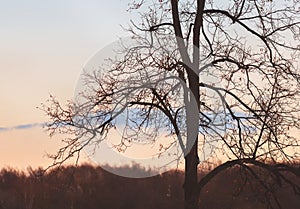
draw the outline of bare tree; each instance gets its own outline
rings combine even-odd
[[[280,207],[276,194],[257,171],[262,169],[279,184],[283,182],[291,186],[295,192],[300,192],[300,186],[284,177],[283,173],[290,172],[299,178],[299,171],[291,165],[299,160],[299,141],[297,137],[300,126],[299,74],[298,70],[300,26],[300,3],[296,0],[282,2],[269,0],[236,0],[227,2],[198,0],[167,0],[151,1],[143,0],[130,3],[130,11],[139,11],[140,19],[131,22],[128,30],[139,45],[134,47],[124,46],[125,57],[111,62],[110,72],[104,75],[96,70],[91,74],[85,74],[85,85],[89,87],[89,93],[82,92],[82,102],[71,101],[65,108],[52,96],[50,100],[50,105],[41,107],[51,119],[47,126],[51,134],[58,132],[68,134],[72,137],[63,140],[67,144],[53,156],[54,165],[63,163],[67,159],[79,153],[87,145],[105,140],[108,133],[115,125],[115,119],[126,111],[131,112],[125,126],[122,138],[117,148],[122,151],[134,141],[141,140],[151,142],[156,140],[159,128],[163,126],[176,141],[183,151],[185,163],[185,209],[197,209],[200,194],[205,185],[219,173],[233,166],[240,166],[266,188],[266,198],[274,198],[269,203],[269,207]],[[214,169],[202,178],[198,180],[199,149],[202,139],[214,146],[216,152],[225,154],[228,160]],[[156,112],[161,112],[164,118],[157,121]],[[215,145],[212,141],[219,141],[220,145]],[[172,144],[161,150],[166,151]],[[208,76],[214,79],[202,79]]]

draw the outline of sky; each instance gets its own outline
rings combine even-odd
[[[84,65],[93,54],[102,48],[126,34],[120,25],[127,25],[131,17],[130,13],[126,12],[128,1],[124,0],[105,1],[101,0],[55,0],[47,1],[29,0],[25,1],[13,0],[0,0],[0,122],[0,167],[9,167],[25,169],[29,166],[35,167],[51,165],[51,160],[47,158],[46,153],[53,153],[60,147],[59,136],[54,136],[51,140],[42,125],[48,120],[43,112],[37,108],[48,99],[50,94],[54,95],[62,102],[72,99],[77,81]]]
[[[25,169],[29,166],[36,167],[40,166],[47,167],[52,161],[47,157],[47,153],[55,153],[61,145],[60,140],[62,136],[57,135],[51,138],[42,126],[48,119],[38,107],[48,99],[50,94],[55,96],[62,103],[73,98],[78,80],[83,68],[90,58],[97,52],[120,38],[129,35],[122,29],[121,25],[126,26],[133,17],[127,10],[129,0],[50,0],[45,1],[33,0],[0,0],[0,169],[4,167],[11,167],[19,169]]]
[[[0,80],[0,168],[7,167],[26,170],[29,166],[35,168],[41,166],[45,168],[53,162],[46,155],[55,153],[63,144],[59,141],[64,137],[56,134],[51,138],[42,125],[49,120],[39,108],[52,94],[63,104],[74,97],[76,85],[84,67],[92,57],[118,39],[129,35],[121,27],[129,24],[134,15],[126,11],[128,7],[128,0],[116,0],[112,1],[96,0],[57,0],[47,1],[29,0],[25,1],[13,0],[0,0],[0,69],[1,73]],[[107,147],[101,148],[101,156],[97,156],[93,159],[102,159],[105,154],[110,156],[107,160],[112,161],[112,157],[121,163],[130,161],[133,154],[136,161],[144,165],[159,166],[165,163],[163,156],[153,164],[151,159],[144,159],[147,147],[139,147],[140,155],[134,150],[125,156],[119,157]],[[87,156],[83,156],[82,161],[91,162]]]

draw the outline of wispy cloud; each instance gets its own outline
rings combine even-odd
[[[0,132],[7,131],[8,129],[9,128],[0,127]]]
[[[36,127],[40,127],[44,124],[42,123],[35,123],[31,124],[27,124],[19,125],[12,128],[14,129],[28,129]]]
[[[22,130],[29,129],[37,127],[41,127],[46,123],[33,123],[29,124],[23,124],[10,127],[0,127],[0,132],[8,131],[13,130]]]

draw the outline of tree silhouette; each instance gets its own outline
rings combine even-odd
[[[51,119],[47,126],[51,134],[58,132],[72,136],[63,140],[66,144],[53,157],[54,165],[58,165],[81,151],[85,146],[105,140],[109,133],[116,125],[116,120],[123,112],[127,114],[122,138],[116,148],[120,151],[125,151],[133,142],[154,143],[161,128],[168,132],[170,138],[175,139],[170,144],[161,147],[160,151],[165,152],[176,143],[182,150],[185,163],[184,195],[185,201],[185,209],[193,209],[198,208],[200,192],[219,173],[231,167],[238,166],[262,185],[267,198],[273,198],[278,205],[269,204],[270,207],[280,207],[273,185],[260,175],[260,171],[266,172],[277,184],[286,183],[299,193],[299,186],[285,177],[282,173],[289,172],[299,178],[299,171],[288,164],[299,160],[299,143],[297,137],[300,125],[299,115],[300,105],[298,62],[299,55],[300,15],[298,1],[237,0],[225,2],[198,0],[166,0],[152,1],[131,2],[129,10],[138,12],[140,19],[132,22],[128,30],[138,45],[132,46],[124,44],[124,58],[116,60],[109,60],[110,70],[105,74],[98,70],[85,74],[85,85],[89,87],[89,92],[81,92],[82,101],[70,101],[65,108],[52,96],[49,104],[41,107]],[[198,180],[199,148],[204,140],[206,146],[214,147],[215,153],[222,153],[229,159],[215,168],[202,178]]]

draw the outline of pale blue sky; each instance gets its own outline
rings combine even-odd
[[[31,0],[24,1],[16,0],[0,0],[0,106],[0,166],[9,166],[25,168],[29,165],[45,165],[50,162],[43,155],[47,152],[53,152],[59,145],[53,140],[48,139],[47,135],[38,124],[43,123],[46,119],[42,112],[35,108],[47,99],[50,93],[57,96],[59,100],[64,101],[72,98],[77,80],[87,59],[97,51],[118,38],[126,34],[119,24],[126,25],[132,16],[126,12],[128,0],[116,0],[112,1],[96,0],[53,0],[49,1]],[[26,127],[20,129],[15,127]]]

